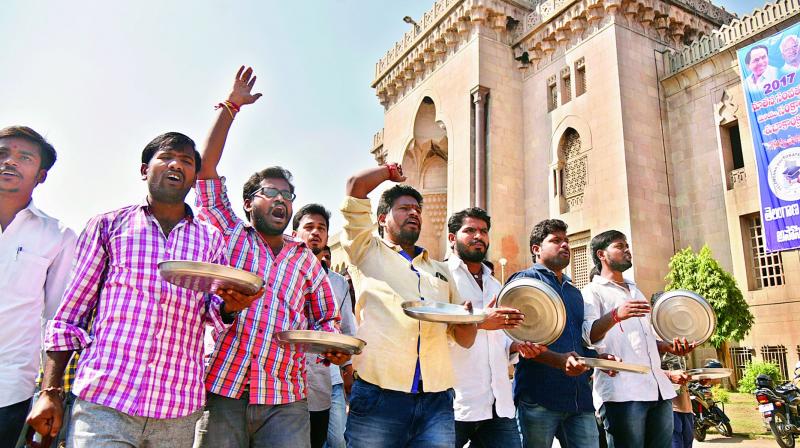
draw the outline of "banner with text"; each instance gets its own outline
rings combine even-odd
[[[777,34],[740,49],[738,55],[755,153],[759,186],[763,236],[767,251],[781,251],[800,247],[800,80],[797,75],[800,68],[800,23]]]

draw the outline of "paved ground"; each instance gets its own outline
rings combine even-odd
[[[774,448],[778,446],[774,439],[767,439],[747,440],[737,436],[730,438],[726,438],[716,434],[709,434],[705,442],[694,442],[693,447],[708,448],[715,447],[724,448],[722,447],[763,448]]]

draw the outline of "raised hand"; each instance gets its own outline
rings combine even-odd
[[[617,317],[621,320],[625,320],[634,317],[643,317],[650,312],[650,303],[644,300],[633,300],[627,301],[624,304],[617,308]]]
[[[404,181],[408,178],[403,174],[402,165],[395,163],[391,163],[386,165],[388,172],[390,181],[399,183]]]
[[[525,316],[517,309],[506,307],[495,307],[496,301],[496,296],[488,305],[485,309],[487,315],[487,319],[478,325],[479,329],[487,330],[510,329],[514,328],[523,323]]]
[[[228,100],[239,106],[255,103],[262,95],[261,93],[252,94],[251,92],[256,81],[257,77],[253,73],[252,67],[241,66],[237,73],[232,90],[228,98]]]

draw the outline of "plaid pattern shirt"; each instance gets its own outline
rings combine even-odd
[[[196,185],[198,217],[209,222],[221,230],[228,245],[228,257],[231,266],[262,275],[266,282],[266,294],[238,315],[234,323],[225,333],[216,335],[215,350],[211,357],[206,385],[209,392],[232,398],[239,398],[244,390],[249,388],[249,403],[274,405],[293,402],[306,398],[306,374],[304,353],[279,345],[273,334],[286,330],[310,329],[335,332],[336,304],[326,273],[314,255],[302,242],[286,237],[282,250],[275,257],[254,228],[236,217],[229,202],[223,178],[199,180]]]
[[[225,326],[219,313],[221,302],[219,297],[174,286],[160,278],[157,266],[159,262],[174,259],[225,264],[224,241],[218,231],[204,222],[194,219],[187,205],[187,215],[166,238],[146,202],[100,215],[91,220],[79,238],[73,275],[67,287],[63,301],[47,327],[45,349],[51,351],[82,350],[72,392],[82,399],[132,415],[154,418],[176,418],[186,416],[201,408],[205,400],[203,350],[204,323],[212,323],[220,332]],[[87,329],[94,311],[91,334]]]

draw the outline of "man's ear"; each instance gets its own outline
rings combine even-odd
[[[385,227],[386,225],[386,214],[379,214],[377,220],[379,228],[380,227]]]
[[[293,237],[297,237],[297,233],[294,229],[291,233],[292,238]]]
[[[37,175],[37,184],[42,184],[46,180],[48,171],[44,169],[40,169],[39,173]]]
[[[147,172],[148,164],[142,163],[140,167],[140,172],[142,181],[147,179]]]
[[[251,213],[252,209],[252,199],[250,198],[246,198],[248,199],[244,199],[243,204],[243,208],[247,213]]]
[[[533,245],[531,245],[530,250],[535,259],[538,259],[538,257],[540,250],[540,246],[535,244]]]
[[[448,233],[448,240],[451,246],[456,240],[456,235],[453,233]]]

